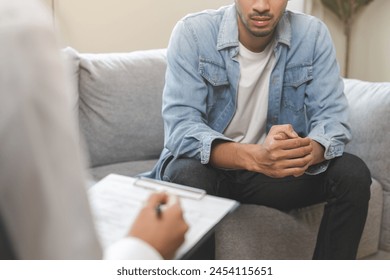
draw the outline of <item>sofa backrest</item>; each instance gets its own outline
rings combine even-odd
[[[125,53],[92,54],[78,53],[68,47],[65,51],[72,61],[74,77],[78,78],[75,82],[78,88],[78,113],[80,129],[88,147],[91,167],[129,161],[157,159],[163,148],[163,123],[161,115],[161,102],[165,78],[166,62],[166,50],[154,50]]]

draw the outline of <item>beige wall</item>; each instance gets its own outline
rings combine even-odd
[[[128,0],[55,0],[57,27],[60,31],[64,46],[69,45],[82,52],[117,52],[144,49],[163,48],[167,46],[172,28],[179,19],[188,13],[210,8],[215,8],[232,3],[233,0]],[[388,29],[390,25],[390,0],[374,0],[369,6],[365,8],[357,18],[352,33],[352,40],[350,72],[350,77],[373,81],[390,81],[390,33]],[[329,28],[335,43],[338,60],[342,69],[344,68],[345,40],[340,21],[330,12],[322,7],[320,0],[306,0],[305,6],[302,0],[293,0],[288,4],[293,8],[304,6],[310,10],[313,14],[323,19]],[[53,0],[42,0],[50,5]]]
[[[350,56],[349,77],[359,79],[371,81],[385,81],[390,82],[390,33],[389,29],[390,25],[390,18],[389,14],[390,8],[390,0],[374,0],[357,15],[352,31],[351,47]],[[345,38],[343,31],[342,24],[336,16],[328,10],[323,8],[319,0],[313,0],[312,13],[317,16],[323,19],[328,26],[336,46],[338,60],[343,71],[344,68],[345,46]]]
[[[163,48],[167,47],[170,35],[173,28],[177,21],[185,15],[192,12],[203,10],[209,8],[216,8],[224,5],[231,4],[234,0],[138,0],[54,0],[56,3],[56,16],[62,36],[65,45],[69,45],[82,52],[117,52],[144,49]],[[43,0],[46,2],[51,2],[51,0]]]
[[[61,36],[64,40],[63,44],[71,46],[82,52],[113,52],[128,51],[142,49],[165,48],[167,46],[172,29],[178,20],[189,13],[199,11],[210,8],[216,8],[233,3],[233,0],[143,0],[136,1],[134,0],[43,0],[51,7],[51,2],[54,2],[56,12],[57,26],[60,30]],[[294,8],[300,8],[302,0],[294,0],[290,5]]]

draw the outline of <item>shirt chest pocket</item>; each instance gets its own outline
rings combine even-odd
[[[229,85],[229,82],[225,67],[209,60],[205,59],[200,59],[199,68],[199,72],[201,75],[211,86],[216,87]]]
[[[207,87],[207,113],[210,118],[213,118],[220,114],[221,108],[226,105],[229,101],[229,88],[230,83],[228,77],[227,72],[225,67],[209,60],[201,59],[199,66],[199,73],[203,78]]]
[[[285,108],[297,113],[303,111],[304,107],[306,88],[307,84],[313,79],[312,72],[312,66],[301,66],[288,67],[286,68],[284,77],[282,99],[282,106]]]

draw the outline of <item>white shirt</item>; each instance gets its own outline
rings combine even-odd
[[[21,259],[99,259],[103,254],[95,230],[86,192],[86,165],[78,140],[75,118],[71,111],[71,91],[66,77],[53,31],[51,17],[37,0],[0,0],[0,191],[0,217],[16,258]],[[126,259],[161,259],[160,255],[147,244],[135,238],[125,238],[104,251],[105,258]]]
[[[236,103],[236,111],[233,118],[224,132],[224,135],[237,142],[246,143],[262,143],[266,136],[266,124],[268,105],[269,83],[270,77],[275,61],[275,57],[273,54],[274,44],[270,43],[263,52],[255,53],[247,49],[240,43],[239,48],[238,61],[240,65],[240,77],[239,86]]]

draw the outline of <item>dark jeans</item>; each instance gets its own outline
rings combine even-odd
[[[235,199],[242,203],[263,205],[285,211],[327,201],[318,234],[313,259],[355,259],[362,232],[365,224],[370,196],[371,175],[365,163],[359,158],[346,152],[342,157],[334,158],[326,171],[318,175],[304,175],[299,177],[271,178],[262,174],[241,170],[223,170],[214,168],[208,165],[202,165],[198,160],[181,158],[172,160],[166,167],[163,174],[163,180],[205,189],[210,194]]]

